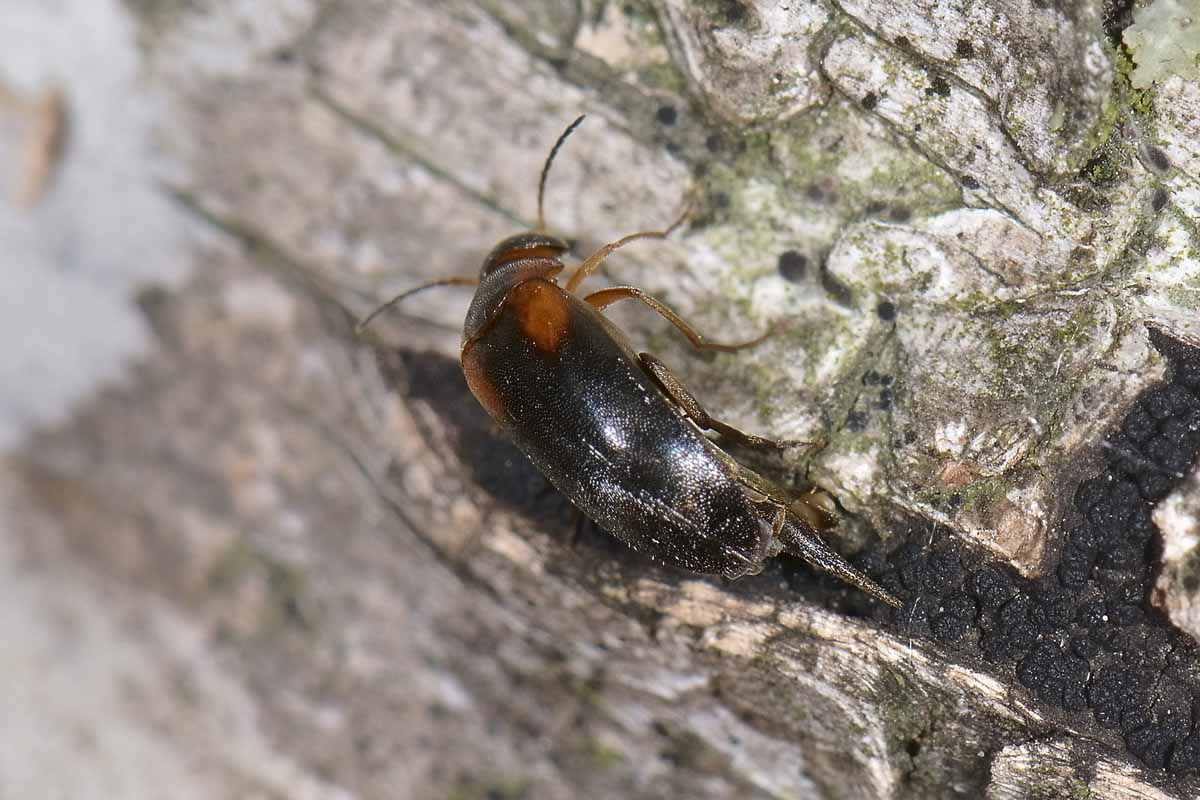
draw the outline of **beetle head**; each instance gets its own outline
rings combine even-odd
[[[534,259],[548,259],[556,261],[569,249],[568,245],[558,238],[536,231],[530,231],[505,238],[493,248],[484,261],[480,271],[481,281],[503,266],[519,261]]]

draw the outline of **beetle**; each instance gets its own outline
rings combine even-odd
[[[545,232],[543,199],[550,166],[565,140],[585,118],[580,116],[560,134],[545,160],[538,184],[538,228],[503,239],[485,258],[478,275],[444,278],[403,292],[370,313],[356,326],[359,333],[380,313],[416,293],[440,285],[476,286],[463,326],[460,360],[469,388],[489,415],[560,492],[599,526],[655,561],[694,572],[734,578],[760,571],[765,560],[786,550],[891,606],[899,608],[901,602],[834,552],[816,532],[829,518],[813,499],[794,495],[736,461],[702,431],[742,445],[783,447],[792,444],[751,435],[715,419],[656,356],[635,350],[623,333],[601,311],[624,299],[636,299],[671,322],[697,350],[735,351],[761,342],[770,332],[750,342],[725,344],[708,341],[666,305],[634,286],[617,286],[578,296],[575,289],[614,251],[636,240],[665,238],[686,219],[687,211],[666,230],[637,232],[605,245],[581,263],[563,286],[557,283],[569,245]]]

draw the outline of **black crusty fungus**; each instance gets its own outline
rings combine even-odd
[[[1130,752],[1148,766],[1178,774],[1200,772],[1200,646],[1152,604],[1150,595],[1159,566],[1158,533],[1151,516],[1154,506],[1185,479],[1200,456],[1200,349],[1152,329],[1151,340],[1170,363],[1169,380],[1144,392],[1101,445],[1102,469],[1072,489],[1073,512],[1064,522],[1065,533],[1057,569],[1039,581],[1024,578],[1006,564],[964,561],[949,530],[915,526],[909,540],[887,554],[859,558],[862,568],[906,602],[892,617],[908,634],[924,636],[977,655],[997,669],[1008,670],[1040,701],[1070,711],[1090,710],[1098,725],[1118,731]]]

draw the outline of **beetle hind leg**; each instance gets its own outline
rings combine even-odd
[[[818,504],[812,494],[797,495],[781,488],[726,455],[727,464],[740,484],[764,498],[760,505],[773,510],[771,540],[766,550],[766,555],[773,555],[782,550],[800,557],[813,566],[828,572],[837,578],[894,608],[902,606],[899,600],[850,564],[817,535],[816,527],[830,525],[829,512]],[[794,443],[776,441],[746,433],[713,419],[662,362],[651,354],[643,353],[638,355],[644,369],[674,403],[701,428],[714,431],[734,441],[753,446],[787,446]]]
[[[672,402],[676,405],[700,428],[713,431],[730,441],[749,447],[781,449],[798,446],[810,446],[814,443],[798,440],[782,440],[772,439],[748,433],[715,419],[707,413],[700,403],[659,359],[651,354],[642,352],[638,355],[643,368]]]
[[[825,571],[842,581],[895,608],[901,608],[901,602],[870,578],[850,564],[818,535],[816,526],[810,523],[803,509],[820,508],[807,505],[806,495],[797,496],[731,459],[730,464],[738,481],[748,489],[766,499],[758,503],[764,514],[772,513],[772,540],[767,549],[767,556],[773,556],[784,551],[801,558],[814,567]],[[821,520],[827,528],[831,520],[827,516]]]

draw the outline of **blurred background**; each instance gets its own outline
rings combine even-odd
[[[35,431],[59,425],[90,396],[128,382],[132,365],[151,348],[152,332],[136,299],[150,287],[176,287],[194,267],[185,249],[196,233],[159,184],[170,173],[153,136],[161,109],[147,90],[136,22],[125,4],[103,0],[6,0],[0,13],[0,411],[0,449],[9,453],[36,446]],[[184,702],[197,732],[209,726],[214,741],[230,735],[227,753],[247,765],[262,796],[291,796],[306,784],[289,762],[253,733],[242,690],[205,648],[201,630],[145,596],[126,597],[69,558],[54,557],[50,527],[34,527],[27,486],[15,484],[11,468],[0,466],[0,643],[0,798],[119,798],[232,796],[226,783],[209,776],[214,756],[196,751],[171,721]],[[65,505],[50,501],[47,510],[66,512]],[[75,468],[103,470],[104,462]],[[192,686],[181,695],[180,680]]]

